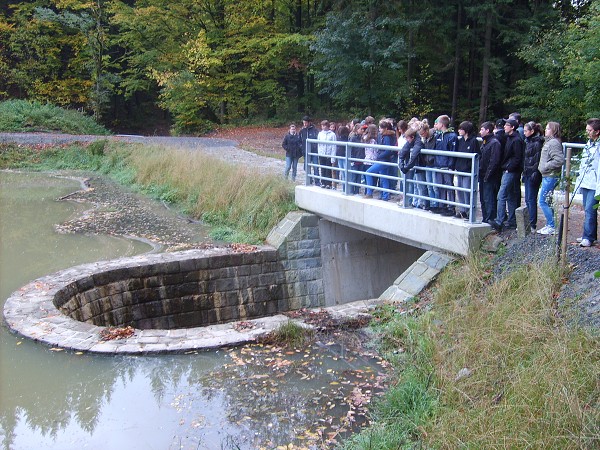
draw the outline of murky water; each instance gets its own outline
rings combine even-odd
[[[356,354],[333,342],[322,343],[298,352],[257,345],[228,350],[151,357],[99,356],[59,351],[14,335],[2,324],[0,331],[0,440],[4,449],[100,449],[239,449],[268,448],[293,443],[301,448],[322,448],[355,430],[361,422],[360,414],[378,387],[380,361],[363,354]],[[0,296],[1,306],[12,292],[34,278],[77,264],[146,252],[150,247],[138,242],[104,236],[61,235],[53,227],[85,209],[85,205],[54,201],[79,187],[77,182],[38,174],[19,174],[0,172]]]

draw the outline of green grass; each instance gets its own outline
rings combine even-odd
[[[414,317],[396,314],[390,305],[377,311],[381,350],[395,369],[394,382],[384,398],[376,403],[373,413],[375,425],[345,443],[345,449],[446,448],[545,448],[578,449],[599,447],[600,441],[600,349],[597,335],[589,330],[567,327],[557,316],[553,306],[553,299],[561,284],[562,275],[552,260],[541,266],[527,265],[514,270],[503,279],[495,280],[490,277],[490,258],[476,256],[445,271],[438,282],[432,310]],[[468,369],[468,376],[457,377],[463,369]]]
[[[94,119],[77,111],[60,108],[50,104],[43,104],[35,101],[17,100],[0,101],[0,132],[58,132],[70,134],[81,134],[104,135],[111,134],[108,130],[94,121]]]
[[[261,339],[266,343],[281,346],[287,346],[293,348],[299,348],[304,347],[310,343],[314,338],[314,331],[304,327],[290,320],[281,325],[267,336]]]

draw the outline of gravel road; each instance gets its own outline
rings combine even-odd
[[[122,135],[101,136],[93,135],[77,135],[46,133],[0,133],[0,143],[13,143],[30,146],[41,145],[60,145],[78,142],[87,143],[99,140],[106,140],[164,146],[170,148],[177,148],[185,150],[200,151],[208,155],[233,163],[257,168],[260,172],[278,175],[283,175],[286,161],[261,155],[239,148],[237,142],[230,139],[195,137],[175,137]],[[303,182],[305,174],[302,164],[298,165],[297,183]]]

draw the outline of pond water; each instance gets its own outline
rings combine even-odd
[[[144,356],[109,356],[73,353],[39,344],[10,333],[3,322],[0,331],[0,442],[4,449],[99,449],[250,449],[292,444],[296,448],[326,448],[358,429],[365,421],[363,414],[372,396],[379,391],[383,363],[373,355],[337,341],[318,342],[300,352],[260,345],[178,355]],[[140,242],[106,236],[90,236],[56,233],[54,227],[86,209],[86,205],[55,201],[60,197],[79,188],[77,181],[40,174],[0,173],[0,301],[2,306],[11,293],[33,279],[73,265],[147,252],[151,247]]]

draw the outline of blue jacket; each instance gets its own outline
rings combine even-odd
[[[393,162],[397,162],[398,152],[398,148],[394,146],[395,137],[395,133],[390,130],[385,130],[382,134],[381,138],[380,145],[386,145],[392,147],[392,148],[381,151],[377,157],[377,161]]]
[[[456,151],[456,143],[457,135],[451,130],[443,132],[437,132],[435,135],[436,141],[435,150],[450,151]],[[455,158],[448,156],[444,156],[436,155],[435,158],[434,167],[441,168],[447,168],[454,169]]]

